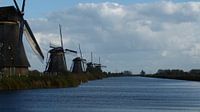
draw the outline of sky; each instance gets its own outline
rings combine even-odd
[[[51,43],[59,45],[59,33],[58,24],[62,25],[64,43],[64,47],[69,49],[78,50],[78,45],[80,43],[84,58],[90,61],[90,52],[93,52],[95,61],[98,62],[98,57],[101,57],[101,63],[107,66],[104,71],[118,72],[126,70],[132,71],[134,73],[140,73],[141,69],[149,73],[154,73],[159,69],[181,69],[188,71],[191,69],[200,69],[200,2],[197,0],[56,0],[27,0],[25,11],[25,17],[28,21],[41,48],[46,58],[49,48],[49,44]],[[31,69],[36,69],[43,71],[46,65],[46,60],[42,63],[36,57],[24,37],[24,42],[28,58],[31,65]],[[71,60],[77,55],[71,54],[66,54],[68,69],[71,65]],[[3,6],[13,5],[12,0],[0,0],[0,5]],[[19,4],[20,4],[22,0],[18,0]]]

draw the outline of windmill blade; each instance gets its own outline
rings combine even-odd
[[[85,59],[81,59],[81,60],[85,65],[87,62],[87,60]]]
[[[85,70],[85,68],[84,63],[86,63],[82,60],[84,60],[83,57],[80,45],[79,43],[79,48],[81,59],[83,63],[82,65],[84,70]]]
[[[48,54],[50,53],[47,53],[46,61],[46,65],[45,70],[46,72],[49,65],[49,59],[50,59]]]
[[[18,12],[20,12],[21,15],[21,12],[17,3],[16,0],[13,0]]]
[[[85,62],[88,60],[84,59],[80,59]]]
[[[24,27],[24,22],[26,21],[22,20],[20,22],[19,35],[19,42],[23,41],[22,40],[23,34],[24,29],[23,31]],[[22,19],[23,19],[23,18],[22,17]]]
[[[93,63],[93,52],[91,52],[91,63]]]
[[[67,51],[77,54],[77,51],[72,50],[68,49],[65,49],[65,51]]]
[[[80,45],[79,43],[79,50],[81,59],[83,59],[83,57]]]
[[[99,64],[101,64],[101,58],[99,56]]]
[[[24,23],[24,18],[23,17],[24,13],[21,12],[18,5],[16,0],[13,0],[14,3],[16,7],[18,14],[20,17],[21,18],[20,21],[19,36],[19,42],[23,41],[22,40],[23,35]],[[23,4],[25,7],[25,0],[22,2],[24,2]],[[24,11],[24,8],[23,9]]]
[[[61,42],[61,46],[63,49],[63,41],[62,32],[62,28],[60,24],[59,25],[60,36]]]
[[[22,11],[20,12],[24,13],[25,5],[26,0],[23,0],[22,9]]]
[[[54,48],[53,49],[57,47],[50,45],[50,48]]]
[[[26,20],[24,20],[24,22],[25,28],[24,26],[25,33],[27,40],[31,46],[31,47],[35,53],[43,63],[44,58],[43,54],[34,36]]]

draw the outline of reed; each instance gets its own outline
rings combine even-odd
[[[95,80],[105,78],[107,74],[103,73],[98,73],[94,74],[88,73],[78,74],[74,74],[70,73],[54,75],[46,74],[42,74],[38,72],[31,72],[27,75],[19,76],[15,75],[11,76],[6,75],[2,75],[0,81],[0,90],[12,90],[29,89],[48,88],[63,88],[72,87],[76,87],[83,83],[85,83],[91,80]]]

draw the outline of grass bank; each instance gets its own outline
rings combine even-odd
[[[36,73],[30,73],[30,74],[22,76],[12,76],[2,75],[0,79],[0,90],[13,90],[30,89],[47,88],[60,88],[75,87],[79,86],[82,83],[89,82],[87,81],[101,79],[106,77],[106,74],[104,73],[97,73],[93,74],[89,73],[81,74],[75,74],[69,73],[65,74],[53,75],[44,74]]]

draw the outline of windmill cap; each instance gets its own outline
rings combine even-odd
[[[0,7],[0,13],[1,17],[0,15],[0,21],[19,21],[20,20],[20,16],[19,16],[17,11],[15,7],[13,6],[8,6],[6,7]]]
[[[77,57],[72,60],[74,61],[82,61],[80,57]]]
[[[64,52],[64,49],[61,47],[57,47],[52,49],[48,52],[53,53]]]

